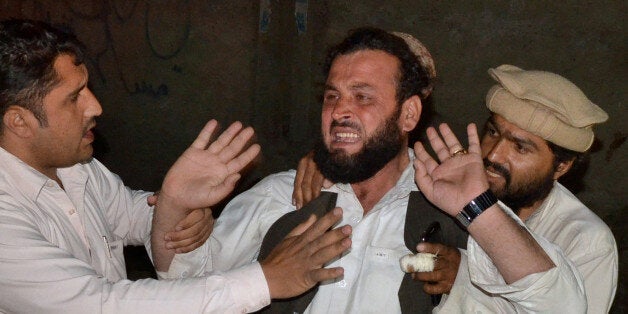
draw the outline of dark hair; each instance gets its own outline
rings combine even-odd
[[[43,106],[43,99],[59,81],[57,74],[54,69],[54,62],[59,54],[68,54],[73,56],[75,65],[83,64],[85,47],[72,33],[63,31],[44,22],[21,19],[11,19],[0,22],[0,117],[4,115],[11,104],[23,107],[31,111],[38,120],[41,126],[46,126],[47,122]]]
[[[590,151],[584,152],[578,152],[564,148],[548,141],[546,142],[554,156],[553,166],[556,171],[559,164],[563,162],[567,162],[573,159],[573,163],[569,171],[559,178],[559,182],[560,182],[571,191],[574,193],[582,192],[585,188],[583,178],[588,168],[590,160]],[[598,144],[595,141],[594,144]]]
[[[357,51],[364,50],[380,50],[388,53],[398,58],[400,62],[399,75],[396,91],[396,97],[399,104],[414,95],[418,95],[424,101],[421,91],[431,83],[426,69],[422,67],[416,55],[414,55],[406,43],[403,39],[386,31],[380,29],[368,27],[364,27],[350,31],[349,36],[336,46],[331,47],[327,54],[324,69],[324,74],[327,78],[333,62],[339,55],[350,54]]]

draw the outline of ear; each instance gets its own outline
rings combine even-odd
[[[562,162],[557,166],[554,172],[553,179],[557,180],[569,171],[573,165],[574,161],[574,159],[570,159],[572,160]]]
[[[34,128],[38,128],[39,124],[36,118],[33,113],[29,110],[25,108],[18,106],[13,105],[8,108],[5,113],[2,120],[4,129],[4,132],[9,132],[23,138],[31,137],[34,133]]]
[[[403,102],[401,110],[400,118],[400,122],[403,131],[408,132],[412,131],[415,128],[419,121],[422,109],[422,105],[421,100],[418,95],[414,95],[409,98]]]

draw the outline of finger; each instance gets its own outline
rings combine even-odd
[[[304,222],[296,226],[286,237],[287,238],[297,236],[302,234],[303,233],[315,223],[317,219],[315,215],[310,215],[310,217]]]
[[[215,186],[213,190],[207,195],[206,202],[206,206],[212,206],[223,200],[223,199],[233,191],[237,182],[241,176],[239,173],[233,173],[226,177],[224,181],[220,184]]]
[[[205,149],[210,141],[212,137],[214,132],[218,126],[218,122],[216,120],[212,119],[213,120],[208,121],[199,134],[192,144],[191,147],[193,147],[197,149]]]
[[[352,226],[346,225],[339,228],[325,232],[326,233],[314,240],[309,244],[311,253],[313,252],[310,258],[311,262],[315,265],[323,265],[339,255],[350,247],[351,241],[349,238],[352,232]]]
[[[450,155],[459,150],[464,149],[464,148],[460,143],[458,139],[451,129],[446,123],[441,123],[439,127],[440,132],[443,137],[448,148],[448,150]]]
[[[477,126],[473,123],[472,123],[467,126],[467,130],[469,145],[469,152],[474,153],[480,154],[481,156],[481,146],[479,137],[477,129]]]
[[[202,209],[198,209],[191,211],[187,216],[178,223],[176,224],[175,229],[177,231],[187,229],[197,224],[201,225],[202,226],[205,221],[206,216],[205,215],[205,211]]]
[[[241,122],[237,121],[231,124],[227,129],[220,134],[216,140],[212,142],[209,146],[206,146],[206,148],[210,153],[217,154],[221,151],[228,145],[229,145],[234,138],[238,135],[243,126]]]
[[[298,164],[293,186],[292,203],[298,209],[300,209],[303,203],[303,192],[302,183],[304,179],[307,168],[307,155],[300,159]]]
[[[435,168],[439,165],[432,157],[427,151],[421,142],[416,142],[414,146],[414,150],[417,161],[418,159],[425,167],[425,169],[428,174],[431,174]]]
[[[430,282],[426,282],[423,287],[423,289],[427,294],[431,294],[431,295],[435,294],[439,294],[448,293],[450,290],[450,286],[445,282],[434,282],[436,283]]]
[[[427,153],[423,148],[421,143],[417,142],[415,145],[415,154],[417,154],[417,157],[414,162],[415,172],[415,180],[420,190],[428,196],[432,194],[433,184],[433,178],[429,175],[427,167],[424,160],[420,160],[419,156]],[[425,160],[425,155],[421,157]]]
[[[416,247],[418,252],[425,253],[430,253],[435,254],[443,252],[446,248],[447,247],[439,243],[421,242]]]
[[[342,212],[341,208],[337,207],[332,210],[319,219],[302,234],[297,240],[297,244],[301,246],[307,245],[322,235],[328,230],[342,218]]]
[[[426,130],[426,134],[432,148],[436,154],[440,162],[442,162],[450,157],[449,148],[445,144],[438,133],[434,127],[430,127]]]
[[[253,144],[242,153],[238,156],[227,163],[227,168],[230,173],[234,173],[240,171],[249,164],[259,155],[261,148],[259,144]]]
[[[320,268],[312,270],[309,273],[309,277],[312,282],[320,282],[337,278],[343,275],[345,270],[341,267],[336,267],[334,268]]]
[[[158,200],[158,195],[156,194],[154,194],[147,197],[147,204],[150,206],[154,206],[156,205]]]
[[[426,282],[435,282],[440,281],[441,277],[436,271],[433,271],[429,272],[417,272],[413,273],[413,279],[416,280]]]
[[[254,135],[254,131],[252,127],[247,127],[239,132],[235,137],[220,150],[218,152],[219,159],[222,161],[228,161],[233,159],[243,151],[244,147],[250,144],[252,139]]]
[[[307,165],[304,181],[303,188],[304,189],[303,196],[302,205],[309,203],[313,199],[317,197],[320,193],[325,178],[323,176],[320,172],[317,166],[313,161],[314,160],[309,159]]]
[[[323,182],[323,187],[329,189],[327,188],[331,188],[331,187],[334,183],[326,178],[325,178]]]

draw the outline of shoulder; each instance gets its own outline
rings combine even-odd
[[[533,231],[545,236],[551,241],[560,246],[568,255],[601,254],[610,254],[616,250],[616,245],[614,237],[610,229],[603,220],[599,217],[585,205],[573,194],[560,184],[557,184],[554,189],[551,201],[545,209],[546,213],[543,214],[537,228],[533,228]]]

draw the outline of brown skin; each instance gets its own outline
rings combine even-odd
[[[54,63],[54,68],[59,77],[59,83],[43,98],[43,108],[49,125],[42,128],[32,112],[22,107],[16,105],[10,106],[3,116],[3,130],[0,145],[5,149],[38,171],[62,185],[56,173],[58,168],[67,167],[90,159],[93,152],[92,144],[94,137],[92,129],[96,126],[95,118],[102,113],[102,109],[98,101],[87,87],[88,75],[85,65],[74,65],[74,58],[66,53],[58,56]]]
[[[368,138],[372,137],[374,133],[389,117],[395,113],[399,105],[396,98],[396,86],[399,75],[399,62],[397,58],[385,52],[377,50],[362,50],[350,54],[338,56],[332,64],[326,83],[322,113],[322,132],[325,145],[331,150],[341,150],[348,154],[354,154],[360,151]],[[352,187],[362,206],[366,215],[388,190],[392,188],[409,162],[407,151],[403,150],[372,177],[364,181],[352,184]],[[421,111],[421,102],[419,97],[415,95],[401,103],[401,113],[397,123],[404,136],[404,147],[407,147],[408,133],[417,125]],[[332,127],[332,121],[353,123],[354,127]]]

